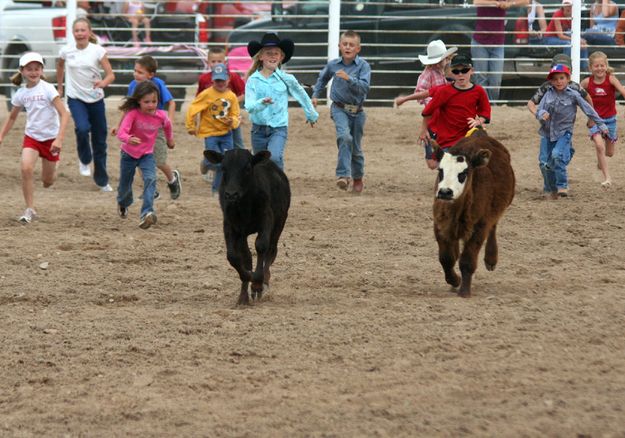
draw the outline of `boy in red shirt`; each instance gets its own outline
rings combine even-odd
[[[479,85],[473,84],[470,80],[473,73],[472,61],[469,55],[459,54],[451,61],[451,72],[454,82],[431,89],[430,93],[432,100],[427,104],[422,113],[423,118],[420,135],[422,142],[433,138],[441,148],[448,148],[454,145],[467,134],[469,130],[485,123],[489,123],[491,114],[491,106],[484,88]]]

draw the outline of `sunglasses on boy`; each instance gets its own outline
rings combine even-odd
[[[452,69],[451,72],[456,75],[469,73],[468,72],[471,70],[471,67],[463,67],[465,68],[457,69]]]

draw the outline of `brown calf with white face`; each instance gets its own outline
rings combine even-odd
[[[446,282],[455,287],[460,286],[459,296],[470,297],[472,277],[476,269],[479,252],[486,239],[484,260],[487,270],[494,270],[498,260],[498,251],[496,233],[498,221],[512,201],[515,189],[515,177],[510,161],[510,154],[502,144],[479,129],[474,135],[463,139],[454,146],[445,150],[438,148],[435,153],[439,164],[439,170],[433,207],[434,231],[439,248],[439,260],[444,270]],[[458,259],[462,279],[456,274],[454,267]],[[461,239],[464,243],[461,255],[459,245]]]

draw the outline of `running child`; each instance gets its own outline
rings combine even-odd
[[[425,105],[430,102],[431,98],[428,91],[439,86],[446,85],[448,81],[446,74],[446,70],[450,63],[451,56],[457,51],[457,47],[452,47],[448,50],[442,40],[434,40],[428,44],[427,51],[427,55],[419,55],[419,59],[425,67],[418,80],[413,94],[406,96],[398,96],[394,101],[395,105],[399,107],[404,103],[411,100],[418,100],[420,104]],[[437,169],[438,163],[432,156],[432,145],[428,142],[423,141],[423,145],[425,149],[425,158],[427,166],[431,169]]]
[[[574,153],[571,141],[578,105],[585,114],[597,124],[602,135],[609,135],[608,128],[590,104],[584,100],[578,92],[571,89],[568,85],[570,81],[570,70],[566,65],[559,64],[551,68],[547,78],[552,85],[540,102],[536,115],[541,125],[539,131],[541,138],[539,154],[539,166],[543,176],[545,196],[554,199],[568,196],[568,178],[567,167]]]
[[[212,85],[197,95],[187,110],[185,126],[189,134],[204,138],[205,149],[223,153],[234,148],[233,132],[240,124],[240,110],[238,98],[229,88],[229,72],[224,64],[213,65],[212,76]],[[222,177],[221,165],[215,165],[215,175],[212,182],[212,194],[217,193]],[[205,162],[201,167],[209,167]]]
[[[167,146],[172,150],[175,146],[172,125],[165,111],[158,109],[158,88],[152,81],[143,81],[138,84],[132,96],[128,97],[119,109],[125,113],[121,122],[117,136],[121,143],[120,176],[117,196],[118,212],[121,218],[126,218],[128,214],[128,208],[133,202],[132,185],[136,167],[141,170],[143,181],[143,202],[140,215],[140,228],[146,229],[157,222],[157,217],[153,207],[154,201],[154,192],[156,188],[156,165],[153,153],[155,143],[159,130],[163,128],[167,141]]]
[[[491,106],[484,88],[471,82],[471,77],[473,73],[472,61],[469,55],[459,54],[451,62],[452,83],[431,89],[432,99],[426,106],[422,113],[423,119],[419,137],[427,146],[433,138],[440,147],[445,149],[453,146],[467,134],[470,129],[490,122],[491,112]]]
[[[269,150],[272,159],[282,170],[284,167],[284,151],[286,144],[288,129],[288,96],[294,97],[305,111],[307,122],[314,126],[318,119],[318,114],[306,92],[293,75],[283,72],[280,67],[289,61],[294,51],[294,42],[288,39],[280,39],[275,33],[266,33],[260,41],[251,41],[248,45],[248,53],[254,60],[248,74],[249,78],[246,84],[245,101],[245,108],[249,113],[252,124],[252,148],[254,153],[264,150]]]
[[[135,61],[134,72],[134,78],[129,85],[127,95],[132,96],[137,85],[142,82],[147,81],[153,82],[157,86],[159,94],[158,109],[167,111],[169,119],[172,123],[175,119],[176,104],[171,93],[162,79],[156,77],[158,66],[157,61],[151,56],[145,55]],[[168,157],[168,146],[162,129],[159,130],[154,147],[154,158],[158,169],[165,175],[171,199],[173,200],[178,199],[181,193],[182,184],[180,172],[169,165],[167,161]],[[157,189],[155,189],[155,199],[159,199],[159,194]],[[117,134],[114,129],[113,135]]]
[[[92,31],[91,24],[85,16],[76,19],[72,25],[72,32],[75,42],[60,49],[56,73],[58,94],[62,97],[64,90],[65,68],[69,73],[68,80],[66,86],[67,103],[74,121],[79,163],[79,171],[82,176],[91,176],[90,162],[94,161],[93,179],[102,192],[112,192],[107,171],[107,124],[104,97],[104,89],[114,81],[115,77],[105,49],[96,43],[96,38]],[[104,79],[99,70],[103,69],[105,74]]]
[[[30,52],[23,55],[19,61],[19,71],[10,79],[14,85],[20,86],[25,79],[25,86],[19,89],[11,99],[12,109],[0,132],[0,144],[13,125],[22,108],[26,110],[26,123],[21,160],[22,190],[26,205],[26,209],[18,221],[23,224],[27,224],[37,217],[34,202],[34,169],[38,157],[42,157],[42,169],[41,176],[44,189],[50,187],[56,179],[56,169],[60,156],[65,130],[69,120],[69,115],[55,87],[46,81],[43,73],[44,61],[40,53]]]
[[[614,70],[609,65],[607,55],[599,50],[589,55],[589,69],[592,75],[582,80],[581,86],[587,90],[592,99],[593,107],[609,129],[609,135],[605,138],[596,125],[590,127],[589,134],[595,145],[599,168],[603,175],[604,180],[600,185],[605,188],[609,188],[612,183],[608,168],[607,157],[613,157],[617,136],[617,127],[616,90],[625,97],[625,89],[618,79],[612,74]]]
[[[371,74],[370,65],[359,55],[361,48],[361,40],[358,33],[348,30],[342,34],[339,43],[340,58],[332,60],[322,69],[313,90],[312,104],[316,107],[318,98],[330,80],[332,80],[330,95],[332,101],[331,116],[335,124],[338,153],[336,169],[336,186],[343,190],[347,190],[350,182],[353,181],[352,190],[356,193],[362,192],[364,185],[363,181],[365,166],[365,159],[362,147],[362,139],[366,117],[363,105],[370,88]]]

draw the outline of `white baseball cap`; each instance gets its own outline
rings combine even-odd
[[[19,67],[24,67],[30,63],[31,62],[38,62],[43,65],[44,65],[44,61],[42,57],[39,53],[33,52],[28,52],[21,56],[19,62]]]
[[[563,6],[572,5],[573,3],[573,1],[571,0],[562,0],[562,4]]]

